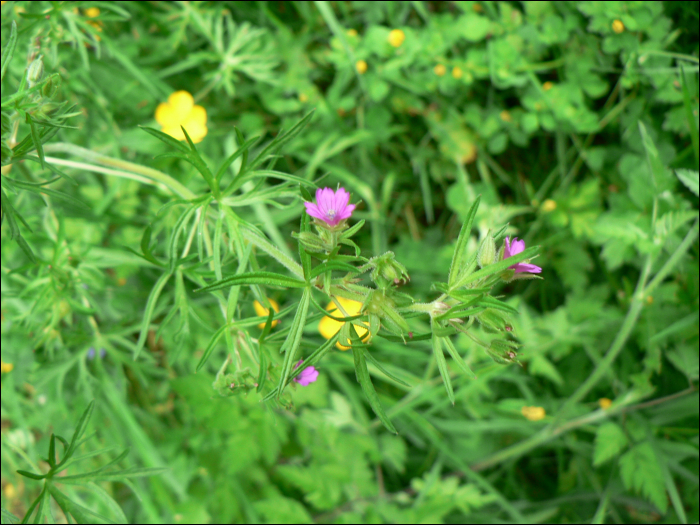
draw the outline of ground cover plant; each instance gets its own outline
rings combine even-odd
[[[334,523],[497,522],[698,522],[698,6],[687,2],[2,2],[2,426],[2,522]]]

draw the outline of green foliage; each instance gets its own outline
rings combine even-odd
[[[395,523],[400,522],[698,522],[698,8],[695,2],[95,2],[5,2],[2,6],[2,283],[2,522]],[[318,188],[349,190],[355,209],[350,220],[331,226],[303,212]],[[167,115],[159,105],[177,91],[191,92],[193,105]],[[505,238],[525,240],[526,250],[504,260]],[[100,451],[85,448],[89,420],[96,427]],[[514,272],[513,264],[541,265],[543,273]],[[335,335],[324,324],[332,319],[343,324]],[[128,446],[134,468],[121,468]],[[317,381],[302,387],[312,367]]]

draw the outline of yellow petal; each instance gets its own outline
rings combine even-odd
[[[169,135],[177,140],[185,140],[185,137],[179,125],[175,125],[171,126],[162,127],[161,131],[166,134]]]
[[[160,103],[157,108],[155,114],[155,118],[158,123],[164,127],[175,126],[179,121],[178,116],[169,103]]]
[[[192,108],[189,114],[186,118],[187,123],[193,122],[197,123],[203,126],[206,125],[207,119],[207,114],[205,108],[196,104]]]
[[[528,420],[533,421],[538,421],[543,419],[547,416],[545,410],[543,407],[533,406],[522,406],[521,412]]]
[[[194,144],[201,142],[203,138],[207,135],[208,129],[204,125],[197,123],[187,123],[183,124]]]
[[[269,309],[265,308],[259,301],[255,300],[253,304],[255,311],[258,316],[268,316],[269,312]],[[279,311],[279,306],[277,302],[272,299],[267,299],[275,312],[278,313]],[[272,321],[271,327],[274,328],[278,323],[277,319]],[[264,329],[266,323],[260,323],[258,326],[259,329]]]
[[[329,339],[335,335],[340,330],[344,324],[329,317],[324,317],[320,322],[318,327],[319,331],[324,338]],[[362,304],[361,302],[339,297],[335,298],[349,316],[360,315]],[[369,339],[368,329],[361,326],[355,325],[356,330],[363,343]],[[326,308],[334,317],[345,317],[342,312],[338,310],[334,302],[331,301]],[[350,346],[345,346],[338,342],[336,345],[340,350],[349,350]],[[350,343],[350,339],[346,342]]]
[[[182,90],[173,93],[169,96],[168,101],[173,108],[173,109],[183,120],[190,112],[194,105],[194,100],[191,94],[186,91]]]

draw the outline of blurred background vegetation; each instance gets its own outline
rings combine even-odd
[[[2,382],[2,522],[24,517],[42,486],[15,471],[49,472],[53,431],[68,438],[76,427],[97,435],[80,447],[84,471],[94,471],[116,458],[120,468],[168,468],[149,477],[87,477],[84,484],[55,483],[72,503],[49,500],[36,518],[64,522],[66,505],[75,519],[182,523],[649,522],[698,523],[698,2],[2,2],[2,46],[7,49],[13,21],[17,24],[16,52],[3,71]],[[174,198],[156,185],[114,174],[126,161],[160,170],[197,194],[207,187],[190,163],[164,155],[172,150],[139,127],[159,127],[155,109],[177,91],[188,91],[207,114],[196,145],[203,158],[217,166],[242,143],[233,128],[268,141],[315,109],[305,129],[282,150],[274,169],[331,186],[344,185],[361,204],[352,218],[368,221],[355,240],[369,256],[393,250],[412,278],[403,290],[424,301],[436,298],[429,283],[445,279],[460,226],[477,194],[482,197],[469,250],[489,231],[510,222],[508,233],[540,246],[544,280],[504,284],[499,293],[521,313],[514,317],[514,333],[522,344],[522,365],[499,366],[463,335],[453,341],[477,377],[465,377],[450,363],[457,403],[449,403],[427,342],[406,345],[376,338],[370,351],[411,388],[370,371],[398,437],[386,431],[364,400],[348,353],[333,351],[319,366],[319,381],[293,391],[289,410],[266,405],[256,394],[220,398],[211,384],[228,351],[222,340],[204,369],[193,372],[222,320],[213,297],[191,294],[196,285],[181,278],[163,283],[159,301],[148,301],[163,272],[139,256],[147,228],[145,247],[162,256],[182,213],[175,206],[155,214]],[[270,178],[236,196],[236,214],[260,227],[282,252],[297,253],[292,237],[303,209],[296,186]],[[255,317],[254,292],[242,288],[236,318]],[[270,288],[269,295],[283,309],[294,305],[298,296]],[[310,349],[324,342],[314,321],[303,334]],[[44,85],[19,104],[14,94],[44,78]],[[42,55],[43,75],[30,67]],[[259,337],[254,325],[239,337]],[[91,420],[80,418],[95,399]]]

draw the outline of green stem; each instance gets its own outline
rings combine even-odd
[[[178,181],[166,174],[157,170],[119,159],[115,159],[72,144],[64,143],[55,143],[44,146],[44,152],[59,152],[68,153],[99,164],[118,169],[109,171],[93,166],[81,164],[81,168],[126,178],[130,178],[144,182],[159,183],[167,187],[167,189],[184,199],[193,199],[197,196]],[[72,165],[62,159],[49,158],[45,159],[53,164]]]

